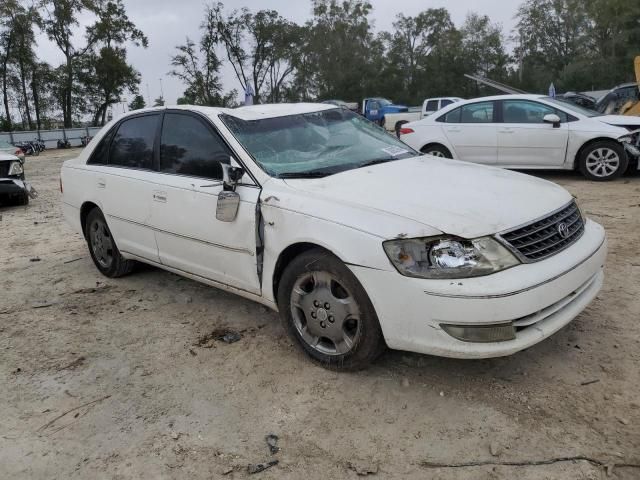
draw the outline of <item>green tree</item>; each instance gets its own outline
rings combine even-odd
[[[103,126],[106,121],[106,115],[110,106],[120,101],[121,96],[127,93],[136,93],[140,80],[140,74],[126,62],[126,51],[122,48],[104,46],[99,52],[88,55],[82,60],[83,67],[79,78],[85,88],[86,98],[92,99],[93,119],[93,126]]]
[[[371,4],[363,0],[348,0],[341,2],[334,0],[313,0],[313,19],[307,23],[305,44],[302,49],[305,60],[305,70],[301,78],[305,83],[297,82],[304,98],[331,98],[358,99],[378,93],[371,89],[379,73],[376,61],[383,49],[374,36],[369,18],[372,8]]]
[[[582,0],[527,0],[518,8],[516,32],[514,39],[516,43],[515,54],[518,60],[519,78],[521,84],[525,89],[543,91],[553,81],[557,81],[562,71],[572,62],[587,55],[589,46],[585,36],[589,26],[589,19]]]
[[[79,68],[86,68],[87,62],[83,57],[87,55],[107,62],[120,61],[124,57],[126,63],[126,51],[116,49],[126,42],[132,42],[137,45],[147,46],[147,40],[143,33],[137,29],[127,16],[122,0],[45,0],[45,7],[47,14],[43,23],[44,28],[49,37],[57,46],[65,58],[63,83],[58,88],[62,103],[63,116],[65,126],[70,127],[73,119],[74,104],[73,95],[79,91],[75,83]],[[81,47],[74,45],[74,28],[78,26],[78,16],[84,12],[93,12],[98,19],[86,28],[85,45]],[[109,91],[109,87],[114,85],[112,77],[102,76],[106,83],[101,86],[102,104],[117,102],[114,91]],[[129,76],[125,75],[121,81],[127,83]],[[103,51],[105,48],[111,50],[110,54]],[[97,46],[99,51],[95,52]],[[92,86],[88,85],[90,91]],[[95,93],[95,88],[91,93]]]
[[[295,25],[281,16],[275,10],[261,10],[254,14],[245,8],[225,14],[223,3],[218,3],[207,8],[206,22],[203,26],[205,33],[204,39],[223,46],[227,59],[234,70],[237,79],[244,91],[250,84],[254,92],[256,102],[260,102],[262,96],[273,101],[280,98],[284,83],[293,72],[291,57],[299,32]]]
[[[143,96],[139,94],[137,94],[129,104],[129,110],[136,110],[143,109],[146,107],[146,103]]]
[[[424,78],[428,64],[428,56],[436,49],[444,34],[454,29],[449,13],[445,8],[425,10],[414,17],[408,17],[402,14],[398,15],[393,25],[394,31],[388,39],[389,47],[387,55],[393,66],[397,68],[396,74],[401,74],[397,79],[409,98],[415,98],[424,83]]]
[[[208,106],[226,106],[231,99],[221,93],[222,89],[218,72],[221,64],[215,52],[215,43],[209,31],[205,30],[205,34],[198,46],[187,37],[185,44],[176,47],[177,52],[170,61],[174,69],[168,73],[180,79],[187,85],[183,97],[179,99],[178,103]],[[205,25],[210,26],[209,22]]]
[[[492,23],[489,16],[469,13],[461,29],[463,54],[466,61],[468,72],[501,81],[506,80],[509,57],[505,50],[501,25]]]
[[[5,112],[3,123],[6,130],[10,130],[13,128],[12,119],[9,101],[9,87],[10,65],[16,41],[16,34],[13,22],[13,17],[15,13],[20,7],[16,0],[7,0],[0,3],[0,74],[2,86],[3,105]]]
[[[153,107],[160,107],[165,106],[165,101],[163,97],[161,96],[154,100],[154,103]]]

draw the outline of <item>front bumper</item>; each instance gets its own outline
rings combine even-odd
[[[603,270],[607,249],[604,228],[589,219],[585,225],[585,232],[577,242],[565,250],[540,262],[520,265],[489,276],[454,280],[427,280],[404,277],[395,272],[377,270],[354,266],[350,267],[365,288],[377,312],[385,339],[390,348],[456,358],[483,358],[505,356],[529,347],[548,337],[570,322],[595,298],[603,283]],[[489,343],[474,343],[457,340],[442,330],[441,324],[470,325],[489,325],[512,322],[517,328],[515,340]]]
[[[15,178],[0,178],[0,195],[10,195],[23,194],[28,193],[28,187],[24,180]]]

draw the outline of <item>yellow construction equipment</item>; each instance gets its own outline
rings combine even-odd
[[[629,100],[620,108],[620,113],[624,115],[640,116],[640,100]],[[640,90],[640,56],[636,56],[634,62],[636,81],[638,85],[638,89]]]

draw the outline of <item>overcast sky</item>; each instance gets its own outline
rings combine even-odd
[[[128,48],[129,60],[142,75],[140,90],[146,101],[150,97],[152,101],[160,95],[160,77],[162,82],[166,104],[174,104],[185,88],[179,80],[168,75],[170,58],[176,45],[183,43],[187,35],[196,40],[200,38],[198,30],[206,1],[202,0],[124,0],[129,17],[148,37],[150,46],[146,49],[133,47]],[[470,10],[487,15],[494,21],[502,24],[505,32],[509,33],[515,23],[513,18],[521,0],[457,0],[453,1],[439,0],[369,0],[373,7],[372,17],[376,31],[391,29],[395,17],[399,12],[411,17],[428,8],[447,7],[456,26],[460,26]],[[226,0],[225,4],[228,10],[245,6],[254,11],[261,9],[275,9],[283,16],[298,23],[304,23],[311,15],[311,2],[306,0]],[[55,65],[61,64],[62,58],[54,45],[43,35],[38,38],[38,53],[41,58]],[[225,63],[221,71],[224,89],[241,89],[231,67]],[[84,21],[92,20],[88,17]]]

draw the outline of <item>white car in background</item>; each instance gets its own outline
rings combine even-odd
[[[434,115],[421,120],[403,125],[400,131],[401,140],[415,149],[427,154],[477,163],[515,169],[577,169],[591,180],[608,180],[616,178],[624,173],[629,163],[638,154],[637,141],[638,134],[630,132],[626,127],[632,128],[637,118],[614,115],[603,116],[598,113],[569,103],[538,95],[503,95],[465,101],[450,105]]]
[[[64,162],[60,176],[66,220],[83,235],[96,268],[109,278],[128,274],[138,260],[240,295],[279,311],[285,328],[307,354],[331,368],[357,369],[369,365],[386,347],[449,357],[478,358],[509,355],[538,343],[570,322],[590,303],[602,286],[607,245],[603,227],[584,217],[571,194],[553,183],[514,172],[423,156],[362,117],[343,108],[318,104],[279,104],[228,109],[184,106],[135,111],[109,123],[75,159]]]

